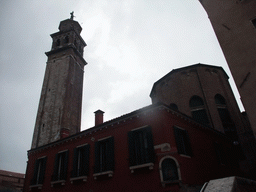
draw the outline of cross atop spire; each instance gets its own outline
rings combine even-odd
[[[74,11],[73,11],[69,14],[71,15],[70,19],[73,20],[75,16],[74,15]]]

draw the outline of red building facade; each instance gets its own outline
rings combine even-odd
[[[161,102],[191,117],[204,125],[221,132],[228,136],[236,143],[241,147],[245,157],[240,159],[240,168],[243,172],[247,176],[255,179],[256,151],[255,152],[256,144],[255,139],[250,124],[241,113],[228,80],[229,78],[225,71],[220,67],[211,65],[201,64],[200,63],[173,70],[157,81],[154,84],[150,95],[153,103]]]
[[[231,141],[224,134],[196,123],[193,119],[171,109],[167,106],[162,104],[154,104],[107,122],[101,124],[77,134],[35,149],[31,149],[28,153],[28,163],[24,191],[128,191],[185,191],[194,189],[198,189],[207,181],[216,178],[239,174],[236,158],[233,154],[233,146]]]

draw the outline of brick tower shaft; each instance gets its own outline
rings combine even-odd
[[[41,95],[34,131],[31,149],[36,148],[49,143],[53,142],[69,135],[72,135],[80,131],[81,119],[82,93],[84,67],[87,63],[83,58],[83,50],[86,44],[80,35],[82,29],[78,22],[74,21],[72,16],[71,18],[60,22],[59,28],[59,32],[52,34],[51,36],[53,40],[52,45],[52,49],[45,53],[48,57]]]

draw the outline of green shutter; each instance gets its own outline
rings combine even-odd
[[[77,171],[78,163],[77,165],[78,161],[78,148],[75,148],[74,151],[73,166],[72,177],[77,177],[78,175],[78,171],[77,173],[78,169]]]
[[[148,152],[146,153],[148,156],[148,158],[147,158],[149,161],[145,163],[153,162],[152,163],[155,161],[155,153],[153,139],[152,131],[151,127],[147,127],[149,128],[146,128],[146,132],[148,145],[148,150],[147,148]]]
[[[90,145],[84,145],[86,146],[79,147],[74,149],[74,155],[73,166],[72,177],[75,177],[88,175],[89,171],[89,153]],[[79,152],[80,151],[81,158],[80,165],[80,169],[78,173],[78,158]]]
[[[191,156],[193,155],[191,146],[189,136],[187,131],[185,130],[179,129],[181,128],[174,127],[174,132],[176,144],[178,151],[179,154],[183,154],[186,155]]]
[[[39,180],[38,184],[43,184],[45,172],[46,169],[47,157],[40,159],[41,163],[41,168],[39,176]]]
[[[220,144],[216,142],[215,141],[214,145],[216,152],[216,154],[218,158],[220,164],[226,165],[227,163],[227,157],[223,147],[224,146]]]
[[[54,171],[52,177],[52,181],[54,181],[58,180],[58,166],[59,158],[59,154],[56,154],[55,157],[54,167]]]
[[[128,132],[128,137],[129,153],[129,162],[130,166],[134,166],[135,164],[136,159],[135,158],[135,150],[134,139],[134,135],[133,131],[129,131],[131,132]]]
[[[193,155],[192,150],[189,137],[187,130],[183,130],[184,140],[185,151],[186,155],[190,156],[191,158]]]
[[[181,133],[181,129],[180,129],[176,127],[174,127],[174,132],[176,144],[177,149],[179,154],[184,154],[184,150],[182,149],[184,149],[183,142],[181,137],[182,137]]]
[[[85,165],[84,168],[84,175],[88,175],[89,173],[89,164],[90,150],[90,145],[86,145],[85,148],[84,165]]]
[[[66,180],[68,167],[68,151],[63,152],[64,154],[63,153],[64,158],[63,169],[61,172],[62,172],[61,177],[60,175],[61,180]]]
[[[95,142],[95,160],[94,169],[94,173],[99,173],[100,171],[100,166],[99,151],[99,141]]]
[[[112,137],[108,139],[107,143],[107,147],[106,150],[107,148],[106,154],[107,152],[107,164],[106,171],[110,171],[114,170],[114,164],[115,166],[114,159],[114,137]]]
[[[35,185],[37,181],[37,176],[39,163],[39,159],[37,159],[35,163],[34,169],[34,173],[33,177],[31,181],[31,185]]]
[[[81,170],[79,176],[84,176],[89,174],[89,152],[90,146],[88,145],[86,145],[80,148],[82,157],[81,162]]]

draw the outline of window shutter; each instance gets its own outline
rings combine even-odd
[[[43,184],[45,172],[46,169],[47,157],[44,158],[39,160],[41,160],[41,168],[39,177],[39,181],[38,184]]]
[[[216,152],[216,154],[220,164],[226,165],[227,163],[226,153],[224,151],[223,145],[220,144],[216,142],[215,141],[214,145]]]
[[[78,163],[78,148],[75,148],[74,151],[73,166],[72,177],[77,177],[78,175],[78,171],[77,173],[78,169],[77,171]]]
[[[89,174],[89,155],[90,145],[86,145],[81,148],[82,151],[82,155],[81,174],[79,175],[84,176]]]
[[[146,134],[145,129],[144,132],[140,129],[139,130],[133,131],[133,136],[135,143],[134,141],[135,153],[135,165],[138,165],[146,163],[146,157],[147,159],[148,155],[146,155],[147,151],[146,152],[144,143],[148,141],[145,141],[147,137]]]
[[[129,160],[130,166],[134,166],[135,164],[136,159],[134,158],[136,158],[135,155],[135,147],[134,143],[135,143],[134,139],[134,135],[133,131],[129,131],[131,132],[128,132],[128,137],[129,153]]]
[[[64,157],[64,161],[63,166],[62,175],[60,176],[61,180],[66,180],[68,167],[68,151],[66,151],[66,153],[65,151],[63,155]]]
[[[37,159],[35,163],[34,172],[34,173],[33,177],[31,181],[31,185],[35,185],[37,180],[37,176],[39,163],[39,159]]]
[[[184,131],[184,138],[185,152],[188,156],[192,157],[193,155],[191,146],[189,136],[187,130],[181,130]]]
[[[191,156],[193,155],[191,146],[188,133],[186,130],[183,130],[176,127],[174,127],[174,131],[175,139],[178,151],[179,154],[183,154],[186,155]]]
[[[107,164],[106,171],[109,171],[114,170],[114,164],[115,166],[114,159],[114,137],[112,137],[108,139],[107,144]]]
[[[56,154],[55,158],[54,167],[54,171],[52,177],[52,181],[57,181],[58,179],[58,166],[59,158],[59,154]]]
[[[154,162],[155,160],[155,154],[154,147],[153,138],[152,131],[151,127],[148,127],[146,130],[146,136],[148,144],[148,150],[147,148],[148,152],[146,153],[148,156],[149,157],[145,159],[148,159],[148,162],[145,163]]]
[[[86,145],[85,147],[85,151],[83,159],[84,163],[83,162],[84,167],[83,171],[84,170],[83,174],[84,173],[83,175],[88,175],[89,173],[89,167],[90,153],[90,145]]]
[[[177,149],[179,154],[183,154],[184,153],[183,150],[184,146],[183,148],[183,144],[181,136],[180,129],[176,127],[174,127],[174,132],[175,138]]]
[[[95,142],[95,160],[94,169],[94,173],[99,173],[100,171],[100,166],[99,151],[99,141]]]

